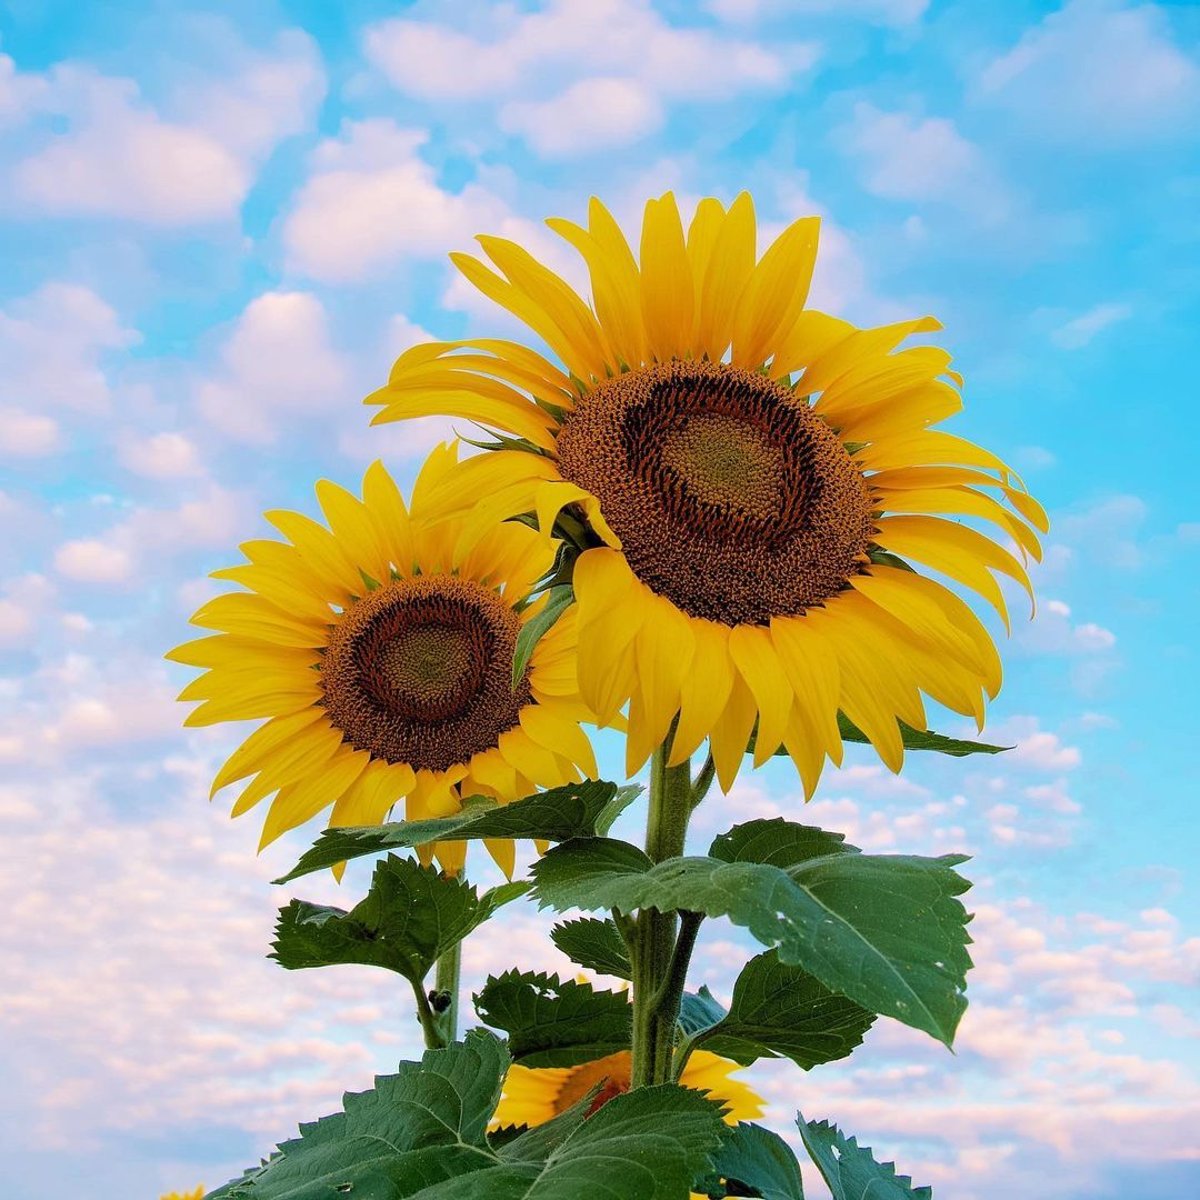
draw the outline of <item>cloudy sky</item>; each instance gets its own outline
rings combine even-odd
[[[958,430],[1012,459],[1053,514],[1036,622],[1019,624],[1007,648],[1008,678],[986,734],[1017,748],[997,761],[912,761],[901,780],[855,754],[804,815],[871,849],[971,852],[977,966],[956,1056],[898,1027],[876,1028],[851,1063],[802,1076],[793,1069],[755,1072],[781,1128],[795,1112],[837,1120],[949,1199],[1107,1200],[1200,1192],[1200,887],[1196,884],[1198,509],[1195,332],[1200,316],[1196,213],[1200,207],[1200,9],[1190,3],[873,0],[555,0],[497,5],[267,0],[257,5],[10,0],[0,7],[0,700],[0,834],[7,849],[0,901],[0,1150],[8,1200],[151,1200],[169,1186],[216,1185],[417,1046],[405,991],[363,969],[288,975],[263,959],[280,890],[268,886],[306,843],[302,834],[255,858],[256,829],[206,802],[208,781],[236,731],[181,732],[173,696],[185,678],[160,661],[240,540],[264,534],[263,507],[313,508],[311,483],[322,474],[353,487],[376,455],[404,478],[450,426],[437,421],[371,432],[359,402],[404,347],[424,337],[509,332],[453,275],[445,254],[485,230],[522,238],[578,277],[541,218],[581,216],[593,191],[631,223],[647,196],[673,187],[684,203],[751,188],[767,229],[808,212],[825,217],[815,301],[862,323],[935,312],[968,383]],[[696,839],[752,815],[801,812],[795,781],[781,765],[747,778],[703,812]],[[535,911],[513,912],[514,937],[468,947],[470,978],[521,962],[555,966]],[[747,947],[728,927],[711,928],[699,970],[724,995]],[[298,893],[329,901],[338,889],[319,879]],[[352,870],[341,902],[363,885]]]

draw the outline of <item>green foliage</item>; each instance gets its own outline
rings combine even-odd
[[[726,862],[757,862],[785,868],[796,866],[811,859],[839,853],[859,853],[858,848],[845,842],[845,835],[775,818],[753,820],[734,827],[714,840],[709,850],[710,857]]]
[[[573,961],[590,970],[628,980],[632,979],[632,968],[625,943],[615,923],[608,919],[581,918],[554,926],[550,935],[557,948]]]
[[[829,989],[868,1009],[922,1030],[949,1045],[965,1006],[965,975],[970,966],[966,912],[957,897],[970,886],[953,868],[966,860],[961,856],[930,857],[857,854],[846,848],[784,868],[774,864],[703,857],[672,858],[656,865],[638,848],[609,838],[577,839],[552,849],[532,868],[539,905],[557,910],[694,910],[744,926],[764,945],[778,949],[780,962],[801,966]]]
[[[897,1175],[894,1164],[876,1162],[869,1148],[858,1146],[854,1137],[846,1138],[837,1127],[826,1122],[807,1122],[800,1114],[797,1123],[805,1146],[828,1186],[834,1200],[904,1200],[932,1200],[932,1188],[913,1186],[909,1177]]]
[[[483,797],[468,798],[460,812],[448,817],[365,826],[326,829],[290,872],[274,882],[281,884],[344,861],[396,849],[416,847],[447,840],[508,839],[528,838],[558,841],[606,833],[617,816],[640,794],[640,786],[621,786],[605,781],[587,781],[552,789],[503,806]]]
[[[719,1108],[696,1092],[666,1084],[614,1098],[592,1117],[586,1117],[587,1100],[551,1122],[493,1146],[485,1135],[509,1061],[504,1044],[489,1034],[476,1030],[462,1043],[427,1052],[420,1063],[402,1062],[397,1074],[376,1079],[374,1090],[345,1096],[344,1111],[301,1127],[301,1137],[283,1144],[269,1162],[213,1194],[229,1200],[441,1200],[575,1200],[592,1194],[602,1181],[606,1200],[685,1200],[691,1181],[707,1172],[725,1134]]]
[[[707,986],[702,985],[697,993],[686,993],[682,996],[677,1022],[683,1033],[690,1036],[715,1025],[726,1016],[726,1010],[712,995]]]
[[[458,943],[502,905],[526,893],[527,883],[508,883],[479,896],[474,887],[405,858],[390,855],[376,867],[368,893],[351,911],[294,900],[280,910],[271,957],[290,970],[351,963],[383,967],[419,984],[438,957]]]
[[[489,978],[474,1000],[481,1021],[508,1034],[509,1050],[514,1060],[528,1067],[566,1067],[590,1061],[630,1048],[631,1010],[627,993],[592,989],[590,984],[559,980],[557,975],[512,970],[500,976]]]
[[[513,687],[516,688],[522,679],[537,644],[553,626],[574,601],[573,588],[568,584],[560,584],[549,589],[545,605],[538,613],[523,624],[516,640],[512,676]]]
[[[847,998],[832,992],[811,975],[797,966],[781,962],[777,951],[771,950],[750,959],[736,982],[729,1013],[695,1039],[708,1050],[746,1065],[761,1057],[785,1056],[804,1069],[848,1056],[856,1048],[875,1019],[873,1014]]]
[[[906,750],[931,751],[954,757],[962,757],[978,754],[994,755],[1012,748],[950,737],[931,731],[919,730],[898,719],[903,744]],[[869,745],[869,738],[840,711],[838,715],[839,731],[843,741]]]
[[[801,1176],[797,1159],[788,1145],[776,1134],[758,1125],[741,1123],[734,1127],[714,1158],[712,1175],[693,1183],[693,1192],[715,1198],[753,1196],[768,1200],[804,1200]]]

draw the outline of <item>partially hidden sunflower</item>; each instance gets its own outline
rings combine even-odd
[[[546,530],[565,506],[585,520],[591,542],[573,569],[579,616],[579,679],[583,696],[605,724],[628,703],[627,769],[636,772],[677,721],[669,761],[683,762],[708,738],[722,788],[730,788],[754,731],[756,766],[781,747],[792,755],[810,796],[827,757],[841,763],[840,709],[864,731],[887,766],[898,771],[904,754],[899,720],[927,728],[922,692],[982,725],[985,695],[994,697],[1002,678],[990,633],[954,590],[912,568],[916,562],[982,595],[1009,621],[996,572],[1032,591],[1023,561],[1038,554],[1046,514],[996,455],[932,426],[961,408],[958,377],[945,350],[923,345],[897,349],[908,336],[941,328],[932,317],[865,329],[805,307],[817,249],[818,219],[796,220],[757,259],[754,205],[744,192],[727,209],[712,197],[701,200],[686,232],[671,194],[647,203],[637,258],[608,210],[593,198],[586,228],[561,219],[547,222],[583,256],[591,278],[591,304],[517,244],[492,236],[477,239],[496,270],[467,255],[451,255],[470,283],[526,323],[559,360],[510,340],[484,339],[419,345],[398,358],[386,386],[366,398],[382,408],[373,423],[439,413],[466,418],[499,433],[501,448],[474,459],[438,490],[439,501],[463,515],[465,536],[512,512],[534,511]],[[962,519],[991,523],[1007,547]]]
[[[492,1122],[492,1127],[541,1125],[574,1105],[597,1088],[591,1108],[592,1113],[615,1097],[631,1089],[631,1055],[627,1050],[615,1054],[570,1068],[530,1068],[517,1064],[510,1066],[504,1082],[501,1098]],[[753,1120],[762,1115],[764,1108],[761,1098],[743,1081],[731,1077],[740,1068],[739,1064],[706,1051],[697,1050],[690,1056],[679,1081],[682,1086],[708,1093],[708,1097],[725,1108],[725,1121],[729,1124]],[[693,1193],[694,1200],[705,1199]]]
[[[514,1063],[509,1069],[504,1082],[501,1098],[493,1119],[493,1126],[536,1126],[544,1123],[575,1105],[593,1090],[598,1088],[592,1104],[592,1112],[613,1098],[631,1089],[631,1055],[629,1051],[621,1051],[605,1057],[569,1068],[530,1068]],[[679,1080],[683,1086],[709,1093],[710,1098],[726,1107],[725,1121],[730,1124],[755,1119],[763,1113],[763,1101],[746,1083],[730,1076],[740,1069],[739,1064],[706,1051],[696,1050],[689,1059]]]
[[[174,1191],[165,1194],[160,1197],[160,1200],[203,1200],[204,1192],[203,1186],[200,1186],[193,1190],[185,1193]]]
[[[166,657],[205,670],[179,697],[201,702],[184,724],[201,727],[226,721],[263,720],[221,768],[211,791],[248,779],[232,808],[236,817],[272,795],[259,848],[331,806],[331,826],[378,824],[401,798],[409,820],[458,812],[465,797],[480,795],[504,802],[596,774],[595,755],[579,722],[590,715],[578,696],[575,664],[578,621],[567,613],[538,643],[519,683],[513,684],[515,644],[521,628],[545,601],[528,599],[553,562],[554,550],[537,531],[515,522],[496,522],[460,550],[459,522],[443,519],[429,506],[429,494],[460,468],[454,446],[435,449],[418,475],[410,511],[385,468],[377,462],[365,472],[361,500],[328,480],[316,485],[327,526],[299,513],[276,510],[265,515],[287,540],[255,540],[240,546],[249,562],[212,573],[245,589],[212,598],[192,616],[193,623],[218,633],[177,647]],[[421,853],[452,872],[462,866],[465,843],[443,842]],[[486,843],[497,863],[510,875],[515,854],[511,841]]]

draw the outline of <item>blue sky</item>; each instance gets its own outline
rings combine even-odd
[[[813,1072],[755,1071],[781,1128],[795,1109],[840,1121],[945,1196],[1109,1200],[1200,1191],[1200,903],[1194,738],[1200,491],[1191,451],[1200,437],[1193,349],[1200,312],[1200,9],[1193,4],[722,0],[703,5],[614,0],[492,5],[325,3],[79,5],[12,0],[0,10],[0,516],[0,828],[10,849],[0,946],[0,1152],[12,1200],[155,1197],[167,1187],[219,1182],[417,1045],[404,997],[365,970],[287,975],[262,960],[279,891],[266,886],[304,845],[302,835],[254,859],[255,829],[206,804],[207,782],[235,733],[179,730],[178,676],[160,661],[240,540],[260,534],[264,507],[311,508],[317,476],[354,484],[377,455],[406,480],[447,422],[369,430],[359,400],[413,340],[513,330],[454,279],[445,255],[484,230],[521,238],[575,279],[580,272],[540,219],[581,214],[594,191],[634,228],[644,199],[672,187],[684,203],[750,188],[767,231],[812,211],[825,218],[814,303],[862,323],[933,312],[967,382],[957,430],[1010,458],[1053,514],[1036,621],[1016,625],[987,735],[1017,749],[986,763],[912,761],[897,781],[863,753],[829,776],[806,816],[876,850],[970,851],[978,967],[956,1057],[899,1028],[875,1030],[850,1064]],[[801,814],[794,779],[776,763],[704,810],[697,839],[753,814]],[[523,961],[559,967],[533,911],[518,913],[511,943],[468,948],[471,978]],[[747,949],[727,927],[708,931],[700,972],[721,993]],[[332,900],[338,890],[319,880],[304,894]]]

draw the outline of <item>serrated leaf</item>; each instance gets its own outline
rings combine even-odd
[[[294,900],[280,910],[271,957],[290,970],[351,963],[381,967],[395,972],[419,984],[438,958],[489,917],[498,906],[527,892],[529,885],[523,882],[502,885],[479,897],[472,886],[408,859],[390,856],[376,867],[368,893],[351,911]]]
[[[727,1011],[712,995],[707,986],[702,985],[696,993],[684,993],[681,999],[680,1010],[677,1020],[679,1027],[685,1035],[692,1035],[715,1025],[725,1017]]]
[[[858,848],[845,842],[844,834],[826,831],[777,818],[752,820],[734,827],[714,840],[709,850],[709,856],[727,862],[760,862],[787,869],[809,860],[831,854],[860,852]]]
[[[740,1123],[732,1128],[728,1137],[714,1157],[712,1175],[694,1184],[693,1190],[719,1197],[730,1196],[756,1196],[766,1200],[804,1200],[799,1164],[790,1147],[776,1134],[756,1124]]]
[[[910,1177],[897,1175],[894,1164],[876,1162],[869,1147],[859,1147],[854,1137],[846,1138],[837,1127],[827,1122],[806,1122],[802,1115],[798,1115],[797,1122],[803,1142],[830,1190],[833,1200],[933,1200],[931,1187],[913,1187]]]
[[[608,919],[582,918],[556,925],[552,928],[550,936],[557,948],[574,962],[590,970],[628,980],[632,979],[632,969],[626,945],[615,923]]]
[[[635,785],[620,786],[606,781],[586,781],[549,790],[503,806],[483,797],[468,798],[459,813],[444,818],[326,829],[290,872],[274,882],[282,884],[337,863],[390,850],[415,847],[446,840],[511,839],[527,838],[554,841],[605,833],[620,812],[640,794],[641,788]]]
[[[956,897],[970,886],[953,868],[966,860],[961,856],[930,857],[833,853],[786,868],[755,862],[726,862],[710,857],[675,858],[656,864],[634,846],[610,839],[578,839],[551,849],[533,868],[535,894],[542,908],[633,911],[648,908],[670,911],[687,909],[727,918],[746,928],[767,947],[778,948],[780,960],[803,967],[828,988],[871,1010],[922,1030],[949,1045],[965,1006],[965,975],[970,966],[966,912]]]
[[[625,992],[597,990],[588,984],[562,980],[555,974],[512,971],[489,979],[474,999],[477,1013],[485,1023],[508,1034],[509,1050],[514,1060],[528,1067],[564,1067],[592,1061],[629,1048],[631,1033],[631,1008]]]
[[[1003,752],[1011,748],[949,737],[935,732],[917,729],[898,719],[902,742],[906,750],[931,751],[954,757],[961,757],[977,754],[992,755]],[[839,731],[843,741],[869,745],[869,739],[844,713],[838,712]]]
[[[537,644],[553,626],[574,601],[573,588],[566,583],[548,589],[546,602],[540,611],[523,624],[516,639],[512,674],[512,683],[514,690],[523,679],[531,657]]]
[[[395,1200],[471,1168],[486,1144],[483,1133],[498,1101],[509,1059],[502,1041],[477,1031],[444,1050],[428,1051],[420,1062],[403,1062],[395,1075],[376,1078],[373,1090],[344,1095],[342,1112],[300,1126],[300,1137],[281,1144],[278,1153],[260,1168],[227,1186],[227,1196],[252,1200],[321,1200],[344,1194],[355,1200]]]
[[[214,1193],[226,1200],[405,1200],[571,1200],[602,1193],[606,1200],[683,1200],[691,1181],[705,1173],[725,1134],[720,1107],[697,1092],[668,1084],[613,1098],[593,1116],[587,1116],[591,1096],[554,1120],[493,1147],[484,1133],[497,1104],[509,1060],[503,1043],[487,1032],[473,1030],[463,1043],[427,1052],[421,1061],[401,1063],[397,1075],[377,1078],[374,1090],[345,1096],[344,1111],[302,1126],[299,1137],[283,1144],[267,1163]]]
[[[761,1057],[787,1056],[804,1070],[848,1056],[858,1046],[875,1015],[843,996],[835,994],[801,967],[781,962],[777,951],[770,950],[751,959],[737,977],[729,1013],[708,1029],[698,1042],[711,1052],[747,1065]]]

